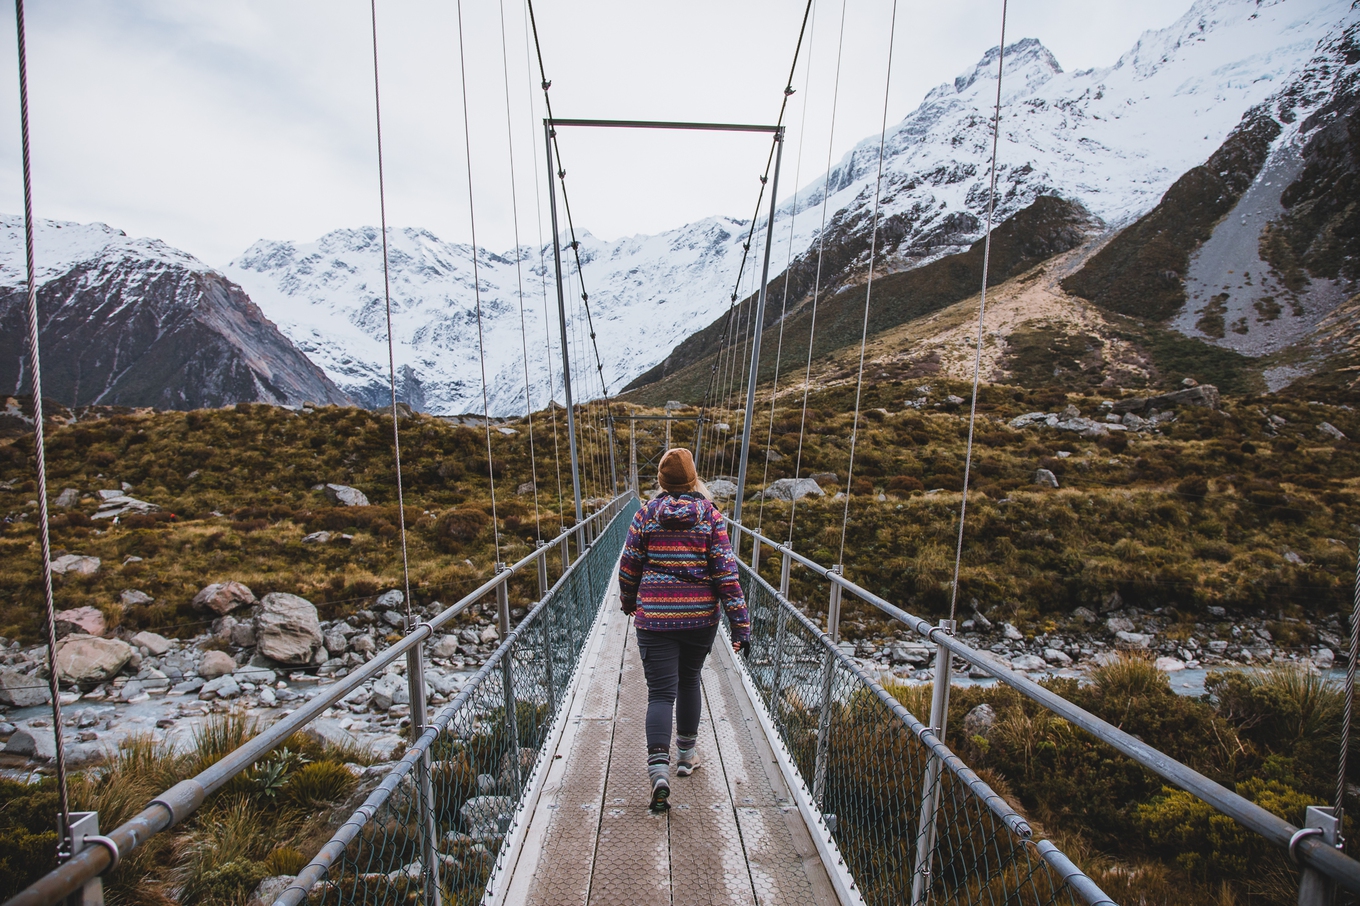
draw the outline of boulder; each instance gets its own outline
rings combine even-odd
[[[257,886],[252,894],[247,906],[271,906],[278,898],[294,881],[294,876],[280,875],[263,878]]]
[[[383,593],[377,598],[374,604],[374,610],[392,610],[402,608],[405,599],[402,591],[397,589],[393,589]]]
[[[500,634],[496,625],[492,624],[485,627],[481,632],[479,638],[480,643],[484,644],[498,641],[500,638]]]
[[[770,499],[786,501],[795,501],[807,496],[824,496],[824,492],[818,483],[810,478],[796,479],[789,478],[776,480],[769,485],[764,491],[762,495],[765,499]]]
[[[323,544],[329,542],[332,536],[331,532],[322,530],[308,534],[301,539],[303,544]]]
[[[238,683],[252,683],[260,686],[273,684],[277,679],[276,672],[266,667],[249,664],[238,668],[231,674]]]
[[[81,496],[79,490],[72,488],[66,488],[54,499],[54,505],[59,508],[68,509],[78,505]]]
[[[198,667],[198,674],[205,679],[210,680],[233,673],[237,667],[235,660],[227,653],[216,650],[207,651]]]
[[[132,637],[131,642],[134,646],[146,648],[149,654],[156,657],[163,655],[171,648],[171,642],[159,634],[143,630]]]
[[[1115,401],[1112,408],[1115,415],[1130,412],[1142,415],[1154,410],[1166,410],[1186,406],[1194,406],[1217,409],[1219,405],[1219,393],[1216,386],[1208,384],[1200,384],[1195,386],[1149,398],[1136,397]]]
[[[1174,657],[1167,656],[1157,658],[1154,664],[1157,670],[1166,673],[1177,672],[1186,669],[1186,662]]]
[[[151,596],[139,590],[126,589],[120,593],[119,598],[120,603],[124,606],[132,606],[152,603],[155,599]]]
[[[431,652],[432,657],[448,659],[457,656],[458,652],[459,640],[455,635],[444,635],[437,640],[432,647]]]
[[[834,485],[839,484],[839,477],[837,472],[825,472],[815,473],[809,476],[811,480],[816,482],[820,485]]]
[[[1051,470],[1041,468],[1035,471],[1033,480],[1033,484],[1043,487],[1058,488],[1059,484],[1057,477]]]
[[[1119,631],[1115,633],[1117,646],[1122,648],[1137,649],[1145,649],[1149,647],[1153,637],[1150,635],[1126,631]]]
[[[982,703],[969,711],[962,722],[965,735],[970,738],[977,737],[987,738],[995,724],[997,718],[996,713],[990,704]]]
[[[80,575],[95,575],[100,570],[101,562],[100,558],[71,554],[66,554],[51,561],[52,574],[59,575],[75,574]]]
[[[241,695],[241,687],[232,675],[223,675],[204,684],[199,691],[199,699],[210,700],[214,698],[229,699]]]
[[[55,760],[56,754],[55,738],[51,728],[33,728],[18,728],[8,740],[3,750],[5,754],[15,755],[39,762],[49,762]]]
[[[470,835],[476,840],[481,841],[502,835],[508,828],[513,808],[511,799],[507,796],[484,795],[468,799],[461,808],[460,813]]]
[[[365,494],[357,489],[339,484],[325,484],[323,491],[328,500],[337,505],[348,506],[370,506],[369,501]]]
[[[1012,669],[1023,671],[1037,671],[1047,669],[1048,665],[1043,658],[1036,655],[1024,654],[1012,658],[1010,663]]]
[[[1014,641],[1021,641],[1024,637],[1022,632],[1012,624],[1008,622],[1003,624],[1003,633],[1006,639]]]
[[[332,656],[342,655],[347,649],[348,645],[346,637],[341,633],[331,630],[323,634],[323,642],[325,647]]]
[[[1312,656],[1312,662],[1318,669],[1325,670],[1333,668],[1335,660],[1335,653],[1329,647],[1319,647]]]
[[[311,663],[315,654],[324,646],[315,606],[304,598],[286,593],[270,593],[262,599],[255,623],[255,633],[259,654],[285,665],[303,665]]]
[[[1325,421],[1317,426],[1318,431],[1325,435],[1333,438],[1337,440],[1342,440],[1346,439],[1346,435],[1330,423]]]
[[[248,648],[255,647],[257,643],[253,624],[248,622],[240,622],[231,627],[229,636],[231,644],[238,648]]]
[[[1106,620],[1106,627],[1109,632],[1113,634],[1121,632],[1134,632],[1135,626],[1131,620],[1122,616],[1112,616]]]
[[[706,484],[710,493],[715,500],[720,499],[734,499],[738,488],[734,482],[724,479],[716,479]]]
[[[243,607],[255,604],[257,600],[252,590],[240,582],[228,581],[208,585],[199,591],[192,600],[192,606],[197,610],[211,612],[221,616]]]
[[[106,639],[85,635],[71,634],[58,643],[55,665],[59,681],[63,683],[83,685],[104,682],[116,675],[132,658],[133,648],[119,639]]]
[[[1097,620],[1097,615],[1091,610],[1083,606],[1078,606],[1072,613],[1073,618],[1088,624],[1094,624]]]
[[[73,609],[60,611],[55,614],[55,630],[58,638],[74,633],[95,636],[103,636],[107,628],[105,617],[97,608],[90,606],[84,606]]]
[[[1044,649],[1042,657],[1048,663],[1060,667],[1066,667],[1072,665],[1072,658],[1059,649],[1051,648]]]
[[[523,496],[533,494],[536,488],[533,482],[525,482],[517,486],[516,493],[519,496]]]
[[[405,679],[395,674],[384,674],[374,681],[371,701],[374,707],[385,712],[394,705],[409,704],[409,691]]]
[[[30,676],[11,669],[0,668],[0,703],[12,707],[28,707],[46,704],[50,701],[50,691],[46,682],[37,675]]]

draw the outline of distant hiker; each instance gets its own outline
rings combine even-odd
[[[643,506],[632,521],[620,564],[619,585],[623,612],[633,615],[637,642],[648,687],[646,731],[652,809],[665,808],[670,790],[668,781],[673,709],[678,752],[677,776],[689,776],[698,765],[696,743],[701,711],[700,673],[716,635],[719,622],[719,602],[727,613],[734,651],[743,652],[749,644],[750,624],[743,592],[738,580],[737,562],[721,515],[697,474],[689,449],[669,449],[660,460],[658,478],[663,494]]]

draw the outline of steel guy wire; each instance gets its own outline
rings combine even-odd
[[[394,448],[394,456],[399,512],[399,529],[401,545],[406,627],[408,631],[414,627],[410,585],[407,534],[404,513],[404,494],[401,465],[398,405],[395,381],[395,364],[391,309],[390,278],[384,180],[376,7],[376,0],[370,0],[374,84],[375,124],[383,265],[385,313],[389,359],[389,381]]]
[[[740,284],[760,216],[764,193],[771,171],[777,146],[780,140],[780,132],[776,131],[769,150],[763,175],[760,178],[761,184],[747,236],[743,246],[743,251],[729,304],[729,327],[731,323],[731,311],[737,302]],[[789,99],[794,92],[792,84],[813,5],[814,0],[808,0],[804,13],[779,112],[776,122],[776,128],[782,126]],[[713,388],[713,372],[711,372],[709,384],[700,407],[702,416]]]
[[[461,0],[457,4],[460,76],[470,223],[475,305],[476,315],[483,410],[492,516],[493,537],[496,562],[501,563],[499,529],[495,485],[495,467],[492,448],[486,374],[483,323],[480,295],[480,285],[473,190],[473,185],[463,27]]]
[[[809,36],[809,51],[806,64],[804,94],[801,106],[798,149],[796,157],[794,184],[795,188],[790,216],[788,250],[783,280],[783,287],[773,379],[770,394],[770,412],[766,446],[766,457],[761,481],[762,489],[758,510],[757,531],[762,530],[770,461],[770,454],[782,355],[782,346],[789,293],[789,285],[798,208],[798,188],[801,183],[801,161],[806,130],[807,100],[815,43],[815,16]]]
[[[846,0],[842,0],[828,141],[827,162],[821,204],[821,224],[818,234],[817,261],[811,307],[808,343],[808,352],[801,409],[798,447],[795,470],[795,480],[801,477],[801,465],[803,456],[814,342],[824,251],[824,247],[834,145],[836,117],[838,104],[846,8]],[[790,502],[788,544],[792,547],[797,507],[795,499]]]
[[[530,456],[535,518],[535,541],[541,541],[539,497],[537,482],[536,456],[533,427],[533,403],[530,386],[529,363],[522,268],[523,258],[518,221],[518,210],[512,116],[504,10],[504,0],[499,0],[503,78],[505,91],[507,136],[512,204],[512,218],[515,241],[515,256],[525,388],[526,415]]]
[[[878,158],[875,196],[871,228],[871,238],[856,393],[851,435],[839,556],[837,562],[843,563],[850,502],[853,495],[853,469],[856,449],[862,391],[865,355],[876,251],[880,209],[888,107],[894,46],[897,0],[894,0],[891,14],[885,82],[883,111]]]
[[[545,356],[549,373],[549,409],[552,425],[554,460],[557,483],[557,508],[559,520],[559,531],[565,530],[564,507],[564,491],[562,483],[558,420],[555,402],[556,380],[554,370],[547,283],[547,270],[546,247],[543,236],[542,203],[537,162],[537,142],[530,142],[534,174],[535,207],[540,265],[540,281],[545,333]],[[532,121],[534,104],[532,68],[532,49],[530,41],[529,22],[527,16],[524,20],[525,42],[525,54],[528,94],[528,108]]]
[[[16,27],[19,75],[25,254],[27,285],[27,340],[32,391],[36,469],[39,510],[39,536],[46,617],[49,689],[53,714],[53,729],[60,815],[62,823],[58,836],[58,861],[62,861],[71,854],[70,806],[65,759],[59,676],[56,664],[56,638],[45,449],[45,438],[34,238],[27,76],[26,39],[23,0],[15,0]]]
[[[1352,713],[1357,660],[1360,655],[1360,547],[1358,547],[1351,626],[1351,635],[1344,689],[1342,730],[1340,744],[1337,787],[1334,813],[1339,825],[1343,827],[1344,801],[1349,741],[1352,721]]]
[[[972,394],[971,398],[959,523],[950,600],[950,621],[955,618],[973,450],[985,319],[986,294],[995,203],[1000,114],[1005,46],[1004,41],[1008,0],[1002,0],[1001,32],[998,61],[998,75],[993,124],[993,138],[990,168],[988,204],[984,245],[984,254]]]

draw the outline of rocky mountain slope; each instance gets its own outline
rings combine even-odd
[[[1246,111],[1284,88],[1352,11],[1346,0],[1198,0],[1177,23],[1144,36],[1110,67],[1068,73],[1039,41],[1027,38],[1007,48],[997,219],[1008,218],[1047,194],[1069,198],[1114,228],[1147,212],[1179,176],[1218,149]],[[679,338],[725,314],[749,224],[716,217],[661,234],[608,241],[582,236],[586,283],[610,392],[660,364]],[[931,91],[917,108],[888,130],[883,192],[882,267],[892,273],[967,250],[983,232],[997,48],[966,72]],[[261,241],[225,270],[340,386],[360,400],[377,400],[386,366],[380,246],[376,228],[338,230],[312,243]],[[455,413],[482,408],[470,249],[419,230],[391,230],[393,317],[405,399],[433,413]],[[862,280],[874,197],[878,136],[855,146],[827,175],[818,175],[780,207],[772,256],[777,265],[789,260],[789,303],[795,307],[811,290],[816,271],[815,241],[822,237],[823,286],[833,290]],[[537,247],[504,253],[478,252],[489,399],[493,415],[525,410],[521,316],[526,327],[532,404],[543,405],[550,380],[544,345],[556,348],[555,312],[544,312],[545,253]],[[580,304],[571,302],[579,398],[599,395]],[[781,275],[768,318],[779,318],[783,296]],[[819,237],[823,199],[828,217],[825,236]]]
[[[133,239],[105,225],[40,221],[35,239],[45,394],[71,406],[95,404],[187,409],[256,401],[275,404],[346,403],[349,398],[275,327],[237,286],[195,258],[155,240]],[[26,282],[22,217],[0,217],[0,342],[1,384],[15,394],[28,390]]]

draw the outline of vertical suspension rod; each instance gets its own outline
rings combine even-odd
[[[560,239],[554,179],[553,127],[550,120],[544,119],[544,125],[550,212],[553,243],[563,367],[564,393],[568,424],[568,435],[575,508],[575,521],[578,526],[583,519],[583,513],[578,455],[575,413],[572,394],[568,346],[569,342],[567,328]]]

